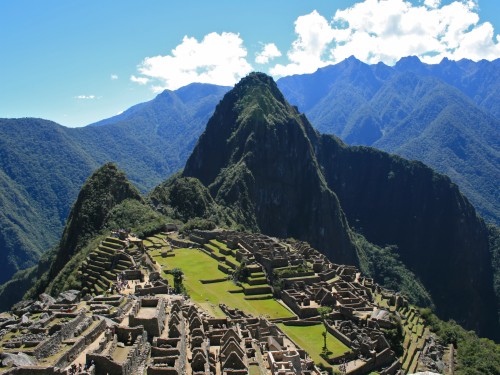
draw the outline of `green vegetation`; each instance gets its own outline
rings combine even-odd
[[[109,213],[106,222],[106,228],[111,230],[119,228],[131,230],[139,237],[142,238],[149,236],[162,230],[167,222],[173,222],[173,220],[164,216],[142,202],[135,199],[127,199],[113,208]]]
[[[106,219],[113,208],[127,199],[132,199],[142,202],[142,198],[136,188],[131,185],[123,172],[118,170],[115,164],[109,163],[101,167],[87,180],[82,188],[69,216],[67,223],[60,242],[46,275],[37,280],[33,288],[29,291],[28,295],[35,296],[46,290],[50,282],[52,286],[48,289],[53,293],[61,292],[62,283],[72,282],[71,278],[59,276],[60,271],[67,267],[73,255],[79,252],[105,228]],[[61,282],[55,283],[56,276],[60,278]]]
[[[296,343],[302,348],[308,352],[315,363],[324,365],[325,367],[330,365],[319,355],[322,353],[324,345],[323,336],[324,328],[322,324],[319,324],[311,326],[288,326],[282,323],[277,324],[281,330],[285,333]],[[326,336],[326,345],[330,353],[328,357],[334,357],[339,356],[351,350],[328,332]]]
[[[483,338],[479,338],[473,331],[467,331],[453,321],[446,322],[439,319],[428,309],[421,309],[421,315],[430,326],[432,330],[439,336],[445,345],[453,344],[457,351],[457,369],[454,374],[461,375],[495,375],[500,373],[500,344],[497,344],[491,340]]]
[[[170,270],[166,270],[165,273],[171,275],[172,275],[173,280],[174,284],[174,292],[178,294],[183,294],[187,295],[187,292],[185,287],[183,284],[183,280],[184,274],[182,270],[182,269],[176,267]]]
[[[55,294],[65,289],[80,287],[80,282],[77,277],[78,266],[108,233],[112,226],[116,225],[138,231],[143,234],[159,229],[168,219],[155,212],[145,204],[139,193],[128,181],[124,173],[118,170],[116,166],[109,163],[100,168],[86,181],[72,210],[59,245],[51,251],[44,254],[37,266],[16,275],[11,282],[0,288],[0,300],[5,308],[9,308],[12,303],[21,299],[23,295],[28,297],[35,296],[45,291]]]
[[[234,281],[237,282],[247,282],[251,274],[247,266],[248,259],[244,258],[243,258],[241,262],[238,265],[232,276]]]
[[[309,272],[313,271],[312,270],[312,269],[306,265],[299,265],[295,266],[290,266],[281,268],[277,268],[273,270],[273,277],[280,278],[292,278],[302,273]]]
[[[186,223],[182,230],[185,232],[191,229],[213,229],[216,225],[222,227],[236,227],[231,210],[224,208],[214,201],[207,188],[201,184],[198,179],[187,177],[181,177],[178,173],[155,188],[149,195],[152,205],[163,214]]]
[[[183,167],[184,163],[196,140],[203,130],[210,114],[228,88],[212,85],[194,84],[175,91],[166,91],[149,102],[140,104],[118,116],[105,120],[94,126],[78,128],[66,128],[50,121],[30,118],[14,119],[0,119],[0,228],[0,283],[7,281],[16,271],[35,265],[41,254],[56,246],[63,231],[66,219],[84,181],[102,164],[112,161],[126,171],[131,181],[144,193]]]
[[[399,258],[395,247],[390,246],[383,248],[377,246],[370,243],[360,234],[353,233],[353,238],[358,250],[358,254],[360,261],[360,268],[363,273],[372,278],[383,287],[395,291],[399,291],[406,296],[411,303],[419,306],[426,307],[433,306],[431,296],[415,274],[409,270]]]
[[[159,254],[154,254],[154,259],[162,265],[167,272],[175,268],[181,269],[184,274],[184,278],[183,282],[191,298],[200,305],[219,317],[224,316],[217,304],[224,302],[229,307],[236,308],[256,316],[266,316],[272,318],[284,318],[294,316],[291,312],[279,303],[273,299],[253,300],[246,299],[242,289],[238,287],[231,281],[227,280],[229,276],[218,269],[218,262],[207,254],[197,249],[176,249],[173,257],[162,258]],[[203,284],[200,280],[226,280],[217,282]]]
[[[324,306],[317,309],[321,317],[324,326],[324,330],[322,333],[323,338],[323,342],[324,342],[322,350],[324,354],[328,353],[327,338],[328,333],[327,332],[326,320],[328,316],[332,311],[332,307]]]
[[[18,270],[35,265],[42,253],[54,246],[61,235],[65,220],[83,182],[98,165],[66,136],[66,129],[50,121],[27,118],[23,119],[0,119],[0,229],[0,284],[6,281]]]
[[[411,162],[368,148],[348,148],[336,138],[317,134],[307,120],[285,101],[270,78],[260,74],[252,74],[241,83],[218,108],[182,174],[177,175],[154,190],[148,199],[148,206],[138,192],[113,165],[104,165],[84,186],[68,220],[60,245],[43,259],[38,267],[19,274],[19,278],[0,291],[0,299],[15,287],[22,291],[28,280],[38,280],[28,296],[45,290],[55,293],[69,287],[79,287],[79,281],[75,276],[76,267],[96,245],[102,233],[115,226],[128,228],[147,236],[160,229],[167,217],[188,222],[184,229],[243,226],[249,229],[301,238],[339,262],[359,263],[364,271],[387,288],[403,291],[411,301],[430,306],[433,302],[421,282],[415,283],[416,273],[441,300],[436,305],[450,315],[464,316],[464,302],[476,305],[477,316],[466,316],[481,325],[491,310],[484,308],[489,302],[487,257],[476,257],[477,252],[485,253],[484,227],[467,201],[449,179],[416,162]],[[260,300],[244,294],[259,287],[246,284],[245,262],[240,263],[227,253],[225,265],[197,250],[179,250],[171,257],[161,258],[155,249],[155,258],[164,265],[164,276],[171,280],[178,291],[185,289],[200,304],[216,315],[222,314],[216,305],[222,300],[230,306],[257,315],[283,318],[292,314],[269,296],[269,292],[261,290]],[[424,329],[418,317],[399,330],[387,332],[394,350],[399,353],[402,335],[410,338],[408,352],[415,353]],[[474,339],[449,328],[442,330],[463,350]],[[472,350],[465,351],[463,368],[495,369],[490,364],[466,359],[478,354]],[[285,269],[278,277],[292,277],[309,269],[305,266]],[[447,261],[450,254],[459,256],[468,267],[452,268],[455,264]],[[212,243],[206,247],[219,257],[226,250],[220,244]],[[461,293],[447,301],[447,290],[438,289],[452,285]],[[497,241],[490,242],[495,270],[498,265]],[[381,246],[371,245],[365,238],[350,231],[347,218],[351,226]],[[325,352],[332,349],[326,333],[322,339]],[[161,245],[156,238],[150,238],[151,245],[158,249]],[[411,369],[413,355],[404,361]],[[228,280],[233,272],[238,285]],[[134,150],[134,143],[121,145]],[[398,243],[398,248],[384,245]],[[470,249],[463,244],[475,244]],[[483,353],[488,354],[489,343]],[[147,151],[141,157],[148,158]],[[357,254],[351,240],[356,244]]]
[[[286,102],[270,77],[256,73],[244,78],[221,101],[185,166],[182,176],[197,178],[207,189],[218,206],[227,208],[234,220],[253,230],[272,235],[278,234],[306,241],[335,262],[358,265],[386,287],[405,292],[412,301],[425,306],[435,305],[440,315],[454,317],[470,327],[477,327],[482,334],[500,337],[500,325],[492,326],[491,319],[497,320],[496,311],[491,308],[494,300],[487,256],[477,257],[477,253],[485,254],[488,250],[486,229],[471,205],[449,178],[416,161],[411,161],[367,147],[348,147],[334,136],[317,134],[306,118]],[[350,227],[380,248],[363,254]],[[473,316],[463,308],[470,303],[474,304]],[[458,255],[462,262],[452,262]],[[454,294],[454,288],[461,290],[459,294]],[[415,276],[421,281],[415,285]]]

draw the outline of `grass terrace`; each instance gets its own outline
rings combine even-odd
[[[322,351],[324,341],[322,334],[324,332],[324,328],[323,324],[319,324],[311,326],[288,326],[282,323],[277,324],[281,330],[292,339],[295,343],[308,352],[311,357],[316,364],[322,364],[325,366],[331,366],[320,355]],[[327,334],[327,348],[333,354],[329,354],[330,357],[336,357],[350,351],[350,349],[331,334]]]
[[[158,251],[150,252],[154,259],[161,265],[164,270],[170,270],[174,268],[179,268],[183,270],[184,274],[184,283],[189,293],[192,300],[217,317],[223,317],[224,315],[218,306],[221,302],[233,308],[237,308],[253,315],[258,316],[262,315],[271,318],[285,318],[294,316],[292,312],[274,299],[266,295],[267,299],[246,299],[243,289],[235,285],[231,280],[227,280],[203,284],[200,280],[214,280],[227,279],[229,276],[218,269],[219,262],[200,250],[196,249],[174,249],[175,257],[162,258]],[[168,278],[169,282],[173,282],[171,276],[163,274]]]

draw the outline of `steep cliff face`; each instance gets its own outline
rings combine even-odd
[[[318,145],[318,135],[306,118],[287,103],[272,79],[262,74],[254,73],[245,78],[231,91],[227,94],[218,106],[187,163],[182,175],[198,178],[209,190],[217,202],[237,212],[247,226],[256,228],[267,234],[285,238],[292,237],[307,241],[337,262],[357,264],[356,252],[351,242],[347,223],[336,196],[327,186],[316,158],[315,149]]]
[[[455,61],[444,59],[438,64],[424,64],[416,56],[403,58],[392,67],[382,64],[368,65],[352,57],[337,64],[319,69],[314,73],[280,78],[277,83],[289,102],[297,105],[309,118],[317,130],[325,134],[335,134],[349,144],[371,146],[413,160],[418,160],[451,178],[460,188],[484,219],[498,225],[500,221],[500,204],[497,186],[500,173],[500,154],[497,147],[500,142],[500,102],[498,98],[500,83],[499,60],[474,62],[466,59]]]
[[[340,144],[335,137],[323,135],[318,156],[329,187],[336,192],[350,224],[370,241],[379,245],[396,244],[402,261],[418,276],[433,297],[439,315],[444,318],[452,318],[486,335],[496,335],[497,322],[492,279],[491,259],[488,248],[488,234],[483,220],[477,216],[473,207],[448,177],[438,174],[420,162],[410,161],[366,147],[347,147]]]

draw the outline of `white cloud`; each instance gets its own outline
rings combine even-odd
[[[84,100],[93,100],[98,98],[94,95],[79,95],[74,97],[75,99]]]
[[[261,52],[257,54],[256,55],[255,62],[259,64],[266,64],[271,60],[277,57],[283,56],[282,55],[282,54],[274,43],[267,43],[269,44],[265,44]]]
[[[500,58],[500,35],[496,35],[492,25],[488,22],[480,23],[477,1],[471,0],[457,0],[445,5],[439,0],[425,0],[418,5],[402,0],[365,0],[343,10],[338,10],[330,21],[316,11],[297,18],[294,26],[297,37],[287,55],[290,62],[286,65],[277,64],[269,70],[272,75],[280,76],[312,72],[325,65],[339,62],[352,55],[367,63],[376,63],[380,61],[392,65],[402,57],[414,54],[428,63],[437,63],[445,57],[456,60],[466,58],[473,60]]]
[[[309,14],[298,17],[295,23],[295,32],[298,38],[293,42],[291,50],[287,54],[290,63],[286,65],[278,64],[270,70],[271,74],[278,76],[299,73],[313,73],[317,68],[329,64],[322,58],[329,43],[333,40],[334,35],[334,31],[326,19],[315,10]]]
[[[118,79],[118,75],[114,74],[113,74],[110,76],[111,80],[117,80]]]
[[[442,0],[425,0],[424,3],[427,7],[434,8],[440,7],[439,6]]]
[[[163,56],[146,57],[138,67],[139,72],[142,76],[135,79],[148,79],[157,83],[152,87],[155,92],[164,89],[175,89],[193,82],[210,83],[224,85],[232,85],[252,70],[251,65],[246,61],[247,51],[243,45],[243,41],[238,34],[226,32],[220,34],[213,32],[208,34],[200,41],[193,37],[185,36],[180,44],[167,55]]]
[[[134,75],[133,74],[130,78],[131,81],[137,83],[141,85],[144,85],[148,83],[151,80],[145,77],[138,77]]]

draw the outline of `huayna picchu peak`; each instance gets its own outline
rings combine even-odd
[[[451,181],[421,163],[407,160],[367,147],[349,147],[336,137],[317,133],[304,115],[286,101],[271,78],[261,73],[253,73],[239,82],[220,102],[187,162],[182,175],[199,179],[207,188],[217,204],[231,209],[235,221],[265,234],[285,238],[291,237],[306,241],[336,262],[360,266],[360,251],[353,243],[352,230],[361,234],[369,241],[379,246],[393,245],[403,264],[417,276],[429,292],[439,314],[444,317],[454,319],[485,334],[497,337],[499,324],[493,288],[493,273],[488,244],[488,232],[484,223],[476,214],[474,208]]]
[[[233,209],[250,228],[283,238],[291,237],[307,241],[336,261],[349,264],[358,264],[356,253],[349,236],[348,226],[336,196],[327,185],[317,160],[315,150],[319,143],[319,136],[305,117],[299,114],[296,109],[288,104],[272,79],[261,73],[254,73],[243,79],[223,99],[219,104],[186,164],[183,175],[197,178],[206,186],[219,204]]]

